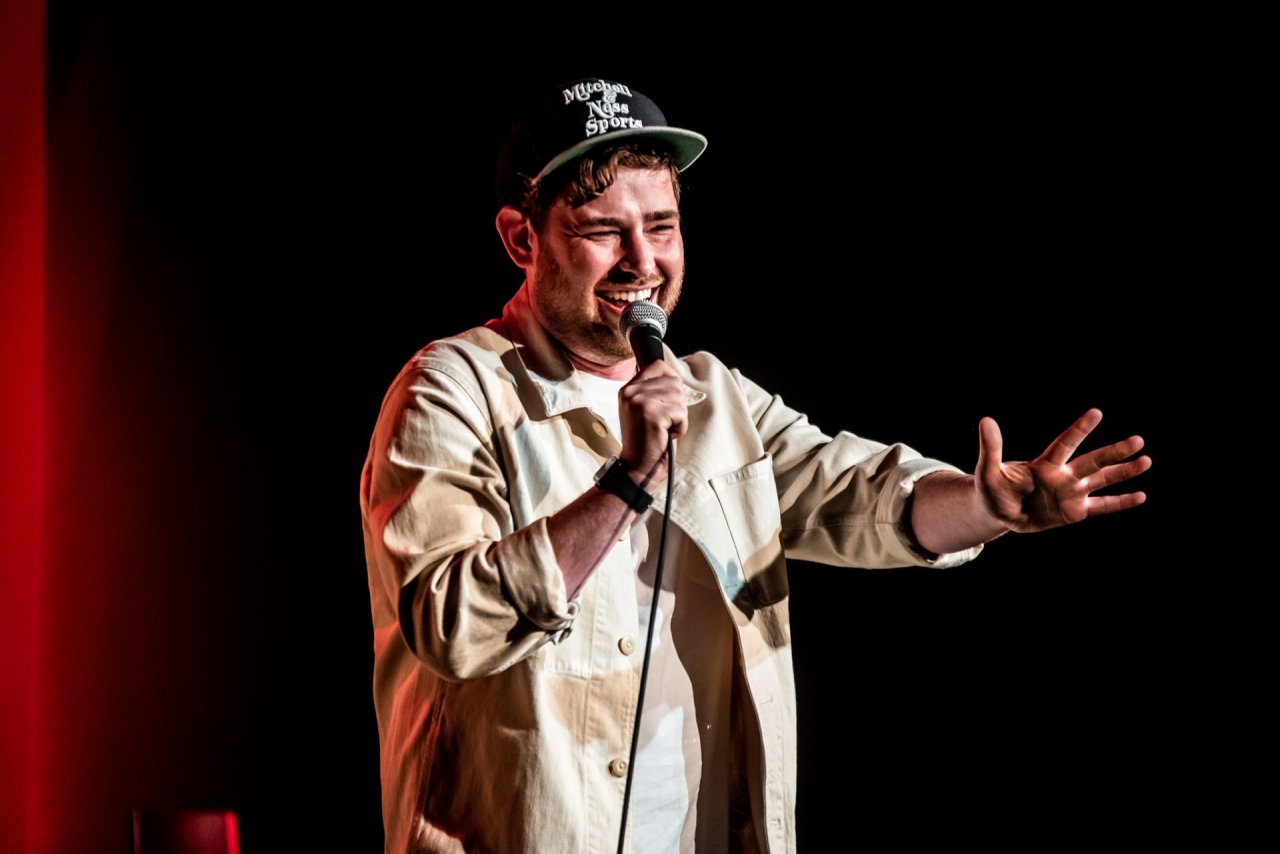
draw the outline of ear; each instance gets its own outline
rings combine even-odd
[[[504,206],[497,214],[495,224],[498,233],[509,256],[515,264],[523,269],[527,269],[533,266],[535,236],[531,222],[522,212],[511,206]]]

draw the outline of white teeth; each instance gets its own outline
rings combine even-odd
[[[653,293],[653,288],[636,291],[608,293],[610,292],[602,292],[601,296],[608,299],[630,303],[640,299],[649,300]]]

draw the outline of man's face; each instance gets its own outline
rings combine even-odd
[[[578,368],[609,367],[631,359],[634,353],[618,329],[620,315],[630,300],[649,298],[670,314],[679,297],[683,281],[684,255],[678,208],[668,171],[619,167],[616,180],[601,196],[575,209],[560,201],[550,209],[542,231],[533,236],[534,258],[530,275],[536,319],[567,349]]]

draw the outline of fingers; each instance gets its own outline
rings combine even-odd
[[[635,414],[642,414],[646,423],[653,427],[677,436],[683,435],[687,428],[687,406],[683,381],[675,370],[664,362],[659,361],[648,365],[642,370],[620,390],[620,401],[623,407],[630,407]]]
[[[1101,420],[1102,416],[1101,411],[1095,408],[1091,408],[1083,414],[1080,418],[1049,445],[1044,454],[1044,458],[1056,465],[1064,465]]]
[[[1145,455],[1137,459],[1120,465],[1107,466],[1084,480],[1087,492],[1091,493],[1104,488],[1132,478],[1151,468],[1151,458]]]
[[[1087,512],[1089,517],[1112,513],[1138,506],[1145,502],[1146,496],[1144,492],[1136,492],[1113,496],[1091,496],[1087,503]]]
[[[1107,466],[1120,462],[1143,448],[1145,443],[1141,436],[1134,435],[1124,440],[1102,448],[1097,449],[1081,456],[1071,463],[1071,467],[1076,477],[1087,478]]]
[[[649,473],[660,463],[666,452],[668,436],[679,437],[687,431],[688,415],[683,381],[675,371],[664,362],[659,361],[646,366],[619,391],[619,404],[623,429],[621,457],[632,467]]]

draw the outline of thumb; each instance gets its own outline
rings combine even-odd
[[[976,473],[979,479],[989,483],[999,476],[1003,451],[1002,435],[997,423],[992,417],[983,417],[979,424],[979,453]]]

